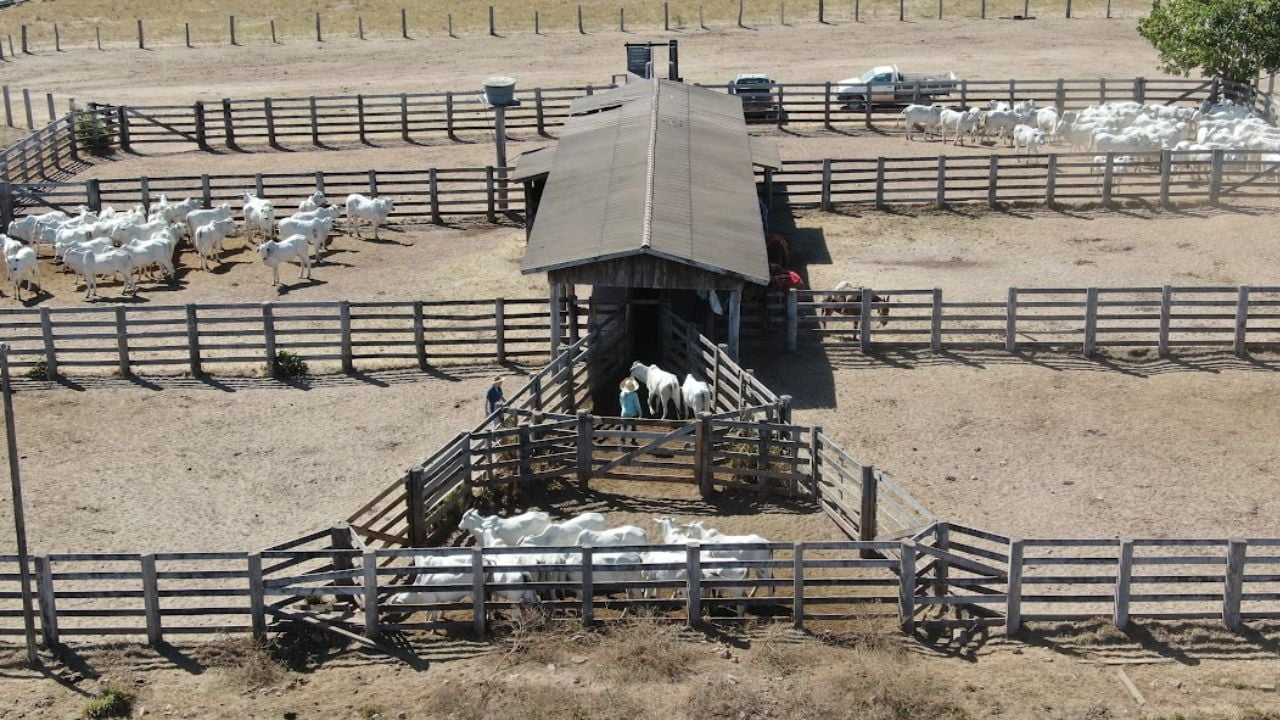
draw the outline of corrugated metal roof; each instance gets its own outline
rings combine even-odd
[[[557,147],[549,146],[523,153],[517,157],[515,168],[510,177],[514,181],[521,181],[549,173],[554,160]]]
[[[639,82],[573,102],[531,232],[522,268],[526,275],[644,253],[759,284],[768,283],[767,259],[756,190],[751,146],[739,98],[689,85],[662,80]]]
[[[753,165],[770,168],[774,170],[781,170],[782,166],[778,146],[770,140],[757,136],[750,136],[750,145]]]

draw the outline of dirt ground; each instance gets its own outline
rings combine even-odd
[[[489,36],[425,37],[413,41],[377,39],[218,47],[90,50],[37,54],[6,65],[6,84],[80,99],[135,104],[189,103],[197,99],[454,90],[477,86],[488,74],[514,74],[523,88],[607,83],[611,74],[625,71],[623,41],[663,37],[661,32],[613,33]],[[680,41],[681,72],[689,82],[726,83],[741,71],[767,72],[778,82],[821,82],[849,77],[877,64],[895,63],[908,70],[950,70],[967,79],[1160,76],[1154,51],[1137,34],[1134,20],[1045,19],[1028,22],[952,20],[926,22],[772,26],[749,30],[673,33]],[[252,72],[208,72],[217,67],[253,68]]]
[[[133,696],[133,717],[222,718],[383,718],[477,720],[496,717],[703,720],[709,719],[810,720],[833,717],[884,720],[964,720],[992,717],[1033,720],[1079,720],[1085,718],[1179,718],[1183,720],[1274,720],[1278,666],[1270,649],[1277,631],[1271,627],[1248,637],[1225,635],[1209,625],[1153,626],[1127,636],[1098,624],[1072,628],[1048,627],[1024,633],[1025,645],[985,636],[905,641],[882,622],[865,621],[804,635],[779,626],[691,631],[641,622],[600,632],[577,632],[571,627],[546,630],[521,624],[496,645],[475,643],[463,637],[400,639],[423,656],[412,667],[382,656],[327,648],[313,636],[279,649],[285,663],[234,639],[166,649],[163,655],[144,647],[121,645],[65,653],[38,672],[21,667],[15,650],[0,665],[0,714],[16,718],[69,718],[107,688],[126,688]],[[1126,679],[1133,684],[1142,704],[1124,687]]]

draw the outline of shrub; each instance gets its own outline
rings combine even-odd
[[[308,376],[309,370],[307,363],[297,354],[286,350],[282,350],[277,352],[273,361],[269,364],[267,369],[270,376],[279,379],[288,379]]]
[[[113,141],[112,131],[104,120],[100,113],[92,111],[76,111],[74,123],[77,146],[95,156],[105,156],[110,154]]]
[[[128,691],[118,686],[107,686],[99,696],[91,701],[83,708],[82,717],[90,719],[122,717],[127,717],[131,714],[134,695]]]
[[[48,365],[46,359],[42,358],[34,363],[27,371],[25,376],[29,379],[34,380],[44,381],[49,379]]]

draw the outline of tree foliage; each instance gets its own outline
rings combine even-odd
[[[1260,73],[1280,71],[1280,0],[1155,0],[1151,14],[1139,22],[1139,31],[1157,50],[1166,71],[1185,75],[1198,68],[1204,75],[1249,83]]]

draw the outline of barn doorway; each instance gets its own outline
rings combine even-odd
[[[648,364],[660,363],[663,357],[662,296],[661,290],[648,288],[632,288],[630,296],[631,319],[629,328],[633,351],[633,360]]]

